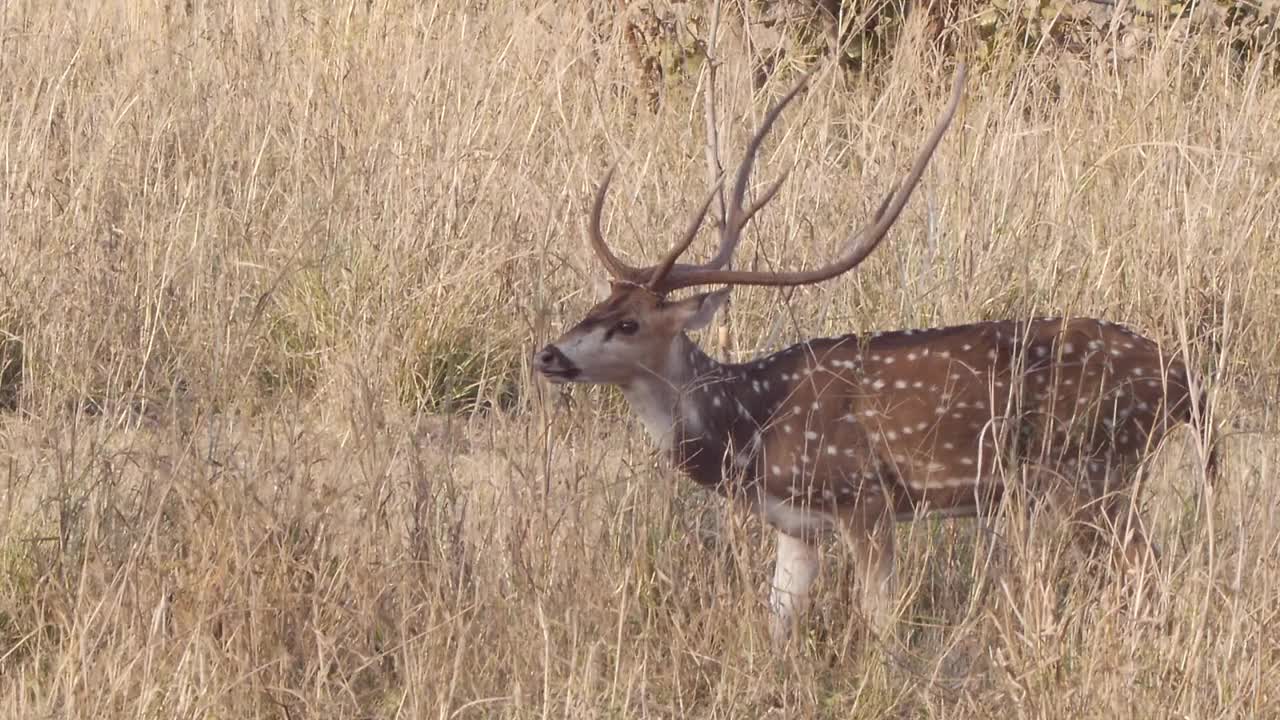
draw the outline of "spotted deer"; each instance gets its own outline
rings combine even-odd
[[[964,66],[957,73],[949,103],[903,181],[883,200],[872,222],[856,231],[837,260],[809,271],[765,272],[726,269],[750,219],[777,194],[781,179],[744,207],[752,166],[765,135],[805,84],[802,80],[767,112],[746,150],[724,208],[717,253],[707,264],[679,264],[703,222],[712,200],[703,203],[682,237],[655,267],[630,267],[611,251],[603,237],[600,220],[613,171],[604,177],[594,197],[586,232],[591,246],[612,277],[610,294],[579,323],[534,355],[535,370],[551,382],[617,385],[654,440],[691,479],[756,511],[777,530],[777,552],[771,599],[771,630],[776,641],[786,642],[818,573],[818,540],[834,529],[850,540],[862,578],[862,610],[876,625],[886,623],[895,589],[893,578],[894,522],[925,515],[970,516],[990,513],[1015,481],[1032,496],[1063,506],[1086,526],[1118,528],[1120,559],[1140,560],[1149,547],[1124,498],[1145,455],[1173,427],[1204,411],[1183,363],[1123,326],[1094,318],[1040,318],[812,339],[742,364],[723,364],[706,355],[685,333],[707,326],[735,285],[794,286],[818,283],[852,270],[873,251],[899,216],[961,103]],[[679,289],[710,285],[724,288],[681,299],[669,297]]]

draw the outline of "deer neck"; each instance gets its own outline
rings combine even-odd
[[[621,387],[622,393],[656,444],[664,451],[679,451],[687,444],[716,434],[715,414],[710,406],[713,395],[704,391],[709,386],[719,383],[724,377],[721,365],[705,353],[686,335],[682,334],[673,341],[661,367],[650,369],[635,380]]]

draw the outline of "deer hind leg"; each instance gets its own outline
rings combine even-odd
[[[879,637],[887,637],[893,629],[897,591],[894,554],[895,548],[895,524],[893,514],[886,510],[860,510],[848,519],[846,537],[852,549],[860,583],[861,610],[873,633]]]
[[[1153,567],[1158,554],[1145,532],[1135,502],[1139,472],[1135,466],[1125,463],[1118,464],[1095,459],[1080,463],[1051,494],[1051,502],[1071,527],[1071,532],[1079,547],[1092,557],[1106,552],[1115,567],[1127,575]]]
[[[1088,465],[1087,482],[1091,495],[1089,524],[1085,526],[1091,536],[1094,552],[1102,551],[1108,559],[1113,581],[1119,581],[1122,603],[1130,613],[1143,614],[1144,608],[1156,604],[1159,585],[1154,574],[1158,567],[1158,552],[1146,534],[1136,503],[1140,486],[1141,471],[1136,464],[1095,462]]]
[[[793,633],[797,622],[808,606],[810,589],[819,572],[819,550],[809,541],[778,532],[775,569],[770,598],[771,613],[770,628],[773,641],[778,645],[785,645]]]
[[[1143,521],[1137,507],[1140,471],[1134,468],[1117,470],[1126,473],[1123,477],[1130,481],[1120,488],[1111,490],[1100,500],[1101,530],[1113,551],[1112,558],[1117,568],[1127,575],[1132,576],[1155,568],[1159,557],[1158,549],[1145,533]]]

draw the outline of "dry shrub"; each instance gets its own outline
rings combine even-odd
[[[554,403],[528,378],[528,354],[589,306],[592,263],[579,234],[591,186],[614,159],[622,161],[605,229],[629,258],[654,258],[704,191],[701,113],[693,65],[653,111],[637,111],[623,39],[600,30],[604,5],[587,3],[146,3],[12,2],[2,14],[3,202],[0,225],[0,363],[20,347],[20,413],[0,413],[0,710],[6,717],[956,717],[1274,716],[1280,655],[1271,626],[1280,598],[1280,508],[1273,490],[1280,294],[1280,156],[1280,90],[1265,58],[1241,55],[1213,33],[1166,34],[1130,56],[997,47],[971,81],[966,105],[888,243],[856,274],[789,294],[751,288],[735,292],[732,357],[743,358],[805,336],[1039,314],[1094,314],[1129,322],[1207,373],[1228,456],[1212,507],[1204,507],[1194,453],[1180,436],[1154,460],[1148,513],[1166,557],[1141,599],[1011,513],[992,524],[928,521],[902,526],[903,629],[896,645],[866,642],[851,602],[847,559],[834,547],[802,644],[780,658],[763,633],[770,541],[763,529],[673,476],[609,390],[580,388]],[[867,75],[821,75],[764,148],[761,179],[790,169],[791,181],[742,247],[743,266],[804,266],[826,257],[872,208],[935,117],[951,75],[924,22],[915,20]],[[720,101],[728,156],[735,159],[762,107],[791,77],[784,66],[755,92],[754,57],[726,35]]]

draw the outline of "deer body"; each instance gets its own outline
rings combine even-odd
[[[976,513],[983,499],[999,500],[1000,483],[987,480],[1002,462],[1034,462],[1062,472],[1137,460],[1174,423],[1190,420],[1191,398],[1185,369],[1179,360],[1162,355],[1153,342],[1121,326],[1093,319],[1045,319],[1022,323],[1009,321],[812,340],[742,365],[722,365],[708,358],[685,336],[679,346],[690,358],[678,399],[683,411],[670,413],[673,461],[699,483],[730,496],[758,491],[772,500],[801,504],[815,512],[833,512],[845,506],[876,501],[902,517],[929,506]]]
[[[722,222],[720,249],[711,263],[677,265],[708,210],[709,199],[681,242],[654,268],[635,268],[622,263],[605,245],[599,226],[608,177],[598,190],[589,225],[591,244],[615,278],[610,295],[573,328],[535,355],[535,368],[552,382],[617,384],[656,442],[694,481],[756,511],[779,532],[772,600],[774,638],[784,640],[805,604],[818,570],[817,540],[834,530],[850,540],[862,575],[863,610],[877,623],[887,622],[893,594],[893,523],[925,513],[964,516],[990,512],[1016,479],[1035,501],[1044,500],[1097,527],[1122,526],[1120,554],[1133,561],[1151,552],[1123,501],[1141,460],[1176,423],[1190,422],[1197,407],[1183,362],[1162,353],[1155,343],[1119,325],[1100,320],[1043,318],[808,340],[744,364],[720,364],[705,354],[686,334],[710,323],[729,288],[674,301],[667,294],[682,287],[709,284],[799,285],[817,282],[850,270],[871,252],[894,222],[955,111],[963,82],[960,70],[949,107],[901,187],[882,204],[872,225],[858,231],[845,257],[809,272],[765,273],[724,270],[747,222],[779,189],[775,182],[750,209],[742,207],[749,171],[761,139],[803,82],[771,109],[748,148]]]

